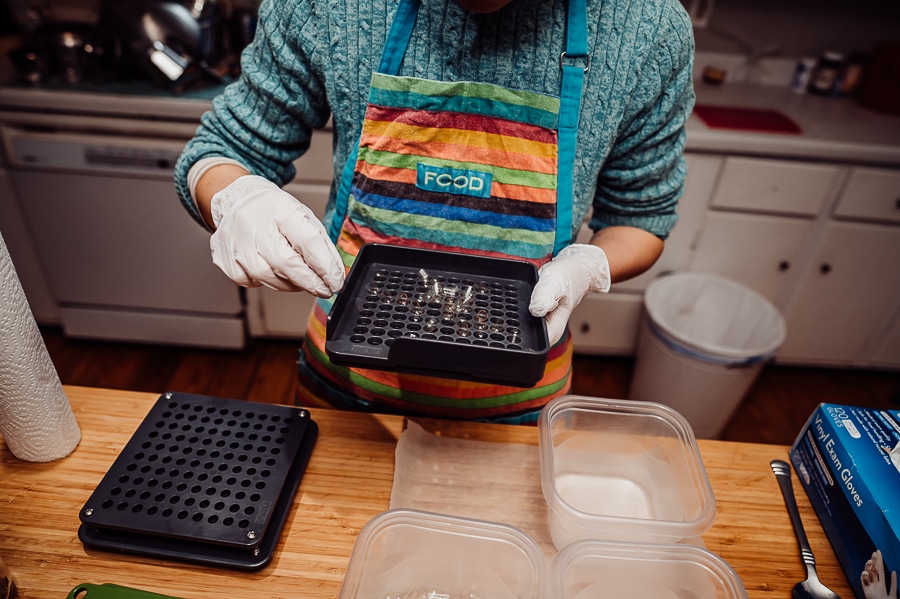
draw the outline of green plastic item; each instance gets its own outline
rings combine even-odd
[[[67,599],[178,599],[178,598],[113,584],[99,584],[84,583],[76,586],[68,594]]]

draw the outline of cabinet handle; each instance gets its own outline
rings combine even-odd
[[[828,263],[822,263],[820,266],[820,271],[823,275],[826,274],[830,273],[832,269],[832,266]]]
[[[895,201],[895,206],[899,211],[900,209],[900,197],[898,197]]]
[[[589,333],[590,329],[590,325],[586,322],[585,322],[581,324],[580,330],[582,334],[585,334]]]
[[[789,261],[783,260],[779,263],[778,267],[779,271],[780,271],[784,272],[790,269],[791,265]]]

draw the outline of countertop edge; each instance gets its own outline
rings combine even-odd
[[[717,87],[697,84],[697,104],[775,109],[798,123],[803,132],[799,134],[785,134],[709,127],[694,113],[686,124],[687,137],[686,151],[746,155],[892,166],[900,166],[900,116],[886,115],[869,110],[848,98],[823,98],[794,93],[780,87],[742,84],[731,84]],[[197,95],[168,96],[161,92],[145,94],[99,92],[90,90],[41,89],[0,85],[0,110],[130,118],[152,121],[165,120],[177,122],[199,123],[201,116],[212,107],[212,99],[221,89],[208,89]]]
[[[136,94],[121,94],[78,91],[22,88],[0,86],[0,108],[18,110],[55,112],[72,114],[77,113],[102,116],[128,116],[138,118],[156,120],[160,119],[198,122],[203,113],[213,107],[211,98],[160,96]]]

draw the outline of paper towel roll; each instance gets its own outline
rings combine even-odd
[[[13,455],[19,459],[31,462],[48,462],[67,456],[75,449],[81,438],[81,432],[26,299],[5,243],[0,234],[0,434]]]

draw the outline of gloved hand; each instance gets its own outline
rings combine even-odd
[[[897,575],[896,571],[891,573],[890,587],[886,578],[885,567],[880,549],[875,551],[867,562],[861,575],[861,583],[866,599],[897,599]]]
[[[574,244],[565,248],[549,262],[543,265],[539,271],[539,279],[533,291],[529,308],[531,313],[537,317],[546,317],[550,345],[555,344],[562,336],[574,308],[592,291],[608,292],[611,282],[609,265],[605,252],[597,246],[588,244]]]
[[[264,286],[283,291],[306,291],[320,297],[328,297],[340,290],[344,282],[345,270],[336,248],[329,238],[323,225],[309,208],[273,183],[260,176],[246,175],[239,178],[213,196],[210,207],[216,231],[211,235],[210,244],[213,261],[223,272],[237,284],[248,287]]]

